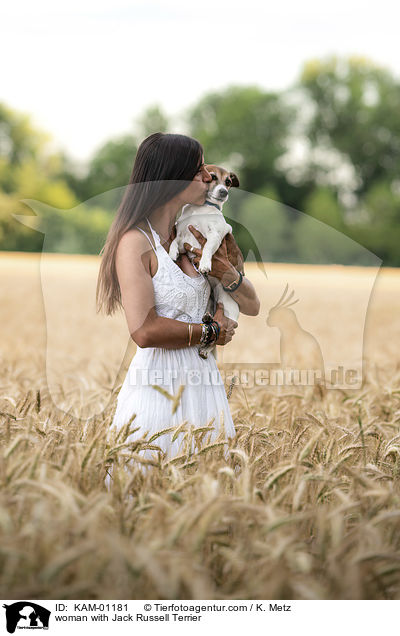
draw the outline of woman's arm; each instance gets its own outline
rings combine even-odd
[[[142,348],[151,347],[159,347],[167,349],[174,349],[188,347],[189,334],[188,329],[188,323],[160,316],[153,309],[149,314],[144,326],[144,328],[140,336],[142,345],[138,342],[136,333],[130,333],[133,340]],[[202,330],[200,323],[193,323],[193,329],[191,341],[191,346],[199,344]]]
[[[188,323],[159,316],[156,312],[153,285],[149,267],[151,251],[146,238],[137,230],[132,230],[125,233],[118,244],[116,259],[116,269],[121,292],[121,298],[130,335],[136,344],[143,348],[150,347],[161,347],[171,349],[188,347]],[[191,345],[199,344],[201,335],[201,324],[193,324],[193,330]]]
[[[246,315],[255,316],[259,314],[260,306],[260,302],[253,285],[247,278],[244,277],[239,287],[234,291],[225,292],[230,294],[234,300],[238,303],[240,312]],[[222,284],[226,287],[238,279],[239,273],[232,264],[231,267],[225,271],[221,280]]]

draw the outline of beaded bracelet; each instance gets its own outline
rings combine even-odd
[[[212,333],[210,325],[205,323],[201,323],[202,331],[201,337],[199,343],[201,345],[208,345],[209,343],[210,337]]]
[[[202,333],[201,331],[201,336],[199,342],[200,345],[202,345],[205,343],[207,332],[208,334],[207,327],[204,323],[201,323]]]
[[[213,321],[211,324],[214,334],[214,337],[212,342],[216,342],[219,338],[220,332],[220,326],[217,321]]]
[[[219,337],[220,333],[220,326],[217,321],[213,321],[211,324],[214,330],[215,334],[215,341],[217,341]]]
[[[212,321],[212,323],[201,323],[202,329],[202,333],[199,344],[206,346],[218,340],[220,331],[220,327],[216,321]]]
[[[202,333],[199,345],[207,345],[217,341],[219,337],[220,331],[220,326],[217,321],[213,320],[213,316],[210,312],[206,312],[202,317],[203,323],[201,323],[202,327]]]

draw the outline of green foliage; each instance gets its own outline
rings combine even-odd
[[[312,60],[305,65],[299,82],[307,94],[313,108],[313,114],[305,130],[305,135],[316,145],[332,147],[347,155],[356,168],[359,179],[357,193],[364,193],[375,181],[383,179],[390,181],[398,177],[400,165],[400,119],[399,114],[400,84],[387,70],[378,66],[365,58],[353,57],[343,59],[333,56],[324,61]]]
[[[376,266],[376,259],[373,254],[369,254],[360,244],[345,234],[336,230],[322,222],[316,220],[303,213],[296,224],[294,236],[296,262],[315,264],[348,264],[372,266]]]
[[[14,191],[18,185],[16,181],[15,169],[30,160],[38,157],[40,150],[46,142],[51,138],[49,134],[34,128],[31,122],[30,116],[16,112],[4,104],[0,102],[0,189],[6,192],[10,193]]]
[[[43,244],[43,235],[28,228],[17,221],[12,216],[13,213],[21,212],[21,204],[19,204],[17,198],[11,195],[6,194],[0,191],[0,249],[7,251],[41,252]]]
[[[338,203],[337,198],[330,188],[324,187],[318,187],[306,198],[304,212],[316,219],[340,231],[344,231],[344,224],[341,207]]]
[[[85,201],[103,192],[119,187],[127,185],[129,183],[133,165],[133,160],[137,151],[137,143],[135,138],[132,134],[128,134],[115,139],[107,141],[95,154],[89,163],[87,175],[84,178],[78,179],[75,174],[66,168],[65,173],[65,178],[76,191],[80,201]]]
[[[266,93],[256,86],[245,87],[233,86],[221,92],[216,92],[206,95],[188,114],[190,133],[202,143],[205,150],[207,162],[222,165],[228,163],[234,169],[238,169],[240,173],[240,184],[243,189],[253,192],[273,181],[276,176],[275,161],[285,151],[289,125],[293,112],[275,93]]]
[[[349,233],[369,249],[380,254],[386,265],[396,266],[400,264],[399,256],[400,234],[400,194],[385,180],[374,184],[365,194],[360,201],[360,207],[363,213],[361,219],[349,227]]]
[[[369,223],[375,227],[380,226],[385,227],[398,225],[400,218],[400,193],[394,191],[394,188],[387,181],[381,181],[373,185],[366,193],[362,200],[368,215]]]
[[[253,241],[261,254],[262,261],[291,262],[293,255],[293,231],[284,206],[277,201],[276,191],[271,187],[266,187],[256,195],[246,193],[242,200],[239,212],[237,217],[247,230],[247,235],[242,231],[238,235],[233,231],[237,241],[244,255],[250,260],[249,250],[253,250]],[[256,261],[257,254],[253,252]]]
[[[47,211],[42,214],[42,221],[45,234],[45,240],[44,249],[48,252],[71,253],[83,254],[87,253],[92,254],[98,254],[104,244],[110,224],[110,217],[106,210],[99,208],[90,208],[84,205],[68,211],[60,210]]]
[[[158,104],[153,105],[148,107],[143,114],[138,120],[137,125],[137,139],[143,139],[152,134],[158,132],[168,132],[169,124],[169,120]]]
[[[85,201],[101,193],[109,191],[115,188],[126,186],[130,181],[134,160],[140,141],[151,133],[160,131],[165,133],[168,129],[169,123],[167,118],[158,105],[152,105],[146,109],[135,125],[136,134],[128,133],[107,141],[95,152],[89,163],[85,174],[81,177],[66,156],[63,157],[63,168],[61,175],[75,193],[80,201]]]
[[[400,82],[387,70],[364,58],[331,58],[311,60],[305,64],[298,82],[292,87],[302,98],[296,107],[290,97],[292,91],[268,92],[257,86],[233,86],[206,94],[184,114],[187,132],[203,144],[206,162],[220,164],[237,172],[241,188],[231,194],[225,211],[245,258],[289,262],[369,264],[369,250],[384,260],[384,265],[400,266],[400,196],[399,192],[400,146]],[[128,184],[139,143],[152,132],[171,130],[170,121],[158,104],[149,106],[126,134],[108,140],[98,148],[83,171],[63,152],[49,154],[46,146],[49,136],[33,127],[29,118],[0,103],[0,250],[40,251],[43,245],[43,234],[17,221],[11,214],[31,214],[20,200],[29,198],[48,204],[41,221],[47,228],[44,250],[77,253],[100,253],[116,207],[106,199]],[[307,151],[299,156],[292,150],[300,140]]]

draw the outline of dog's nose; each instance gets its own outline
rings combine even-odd
[[[226,188],[222,187],[219,190],[219,195],[221,198],[227,196],[228,194],[228,190]]]

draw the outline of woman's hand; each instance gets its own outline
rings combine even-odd
[[[225,237],[226,244],[227,250],[228,258],[230,262],[235,268],[239,272],[244,273],[244,258],[242,253],[232,233],[230,231]]]
[[[220,328],[220,332],[219,337],[215,344],[220,345],[224,345],[231,341],[238,324],[237,322],[226,317],[223,312],[223,304],[218,301],[216,311],[214,315],[214,320],[219,324]]]
[[[229,252],[234,259],[240,260],[238,257],[238,251],[241,256],[241,264],[243,268],[243,257],[231,233],[229,233],[222,241],[219,247],[213,255],[212,258],[211,269],[208,275],[215,277],[221,281],[224,275],[228,272],[232,272],[233,267],[229,257]],[[186,241],[184,244],[185,249],[192,252],[196,255],[192,262],[196,265],[197,268],[200,261],[205,243],[206,243],[206,238],[196,229],[193,226],[189,225],[189,229],[201,245],[200,249],[190,245]],[[227,238],[229,235],[231,238]]]

